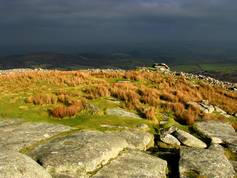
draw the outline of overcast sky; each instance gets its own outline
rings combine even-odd
[[[128,44],[158,42],[168,41],[172,40],[177,41],[185,40],[192,41],[210,41],[214,43],[217,41],[237,41],[237,0],[0,0],[0,46],[19,46],[29,47],[33,45],[44,45],[48,46],[59,45],[73,45],[102,44],[106,43],[111,44]]]

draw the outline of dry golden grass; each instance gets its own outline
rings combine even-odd
[[[232,92],[220,87],[208,85],[207,83],[199,82],[199,84],[195,86],[192,82],[182,77],[173,76],[170,74],[162,74],[157,72],[137,71],[113,71],[100,70],[96,71],[34,71],[17,73],[11,73],[4,75],[0,75],[0,89],[1,93],[11,96],[12,94],[20,96],[27,92],[28,94],[22,98],[27,97],[26,102],[37,105],[50,104],[65,105],[59,108],[55,108],[52,115],[62,117],[74,115],[80,111],[79,107],[75,107],[75,101],[82,96],[84,96],[89,99],[112,96],[122,101],[122,106],[128,109],[132,109],[138,111],[142,111],[147,118],[153,118],[155,109],[163,108],[163,111],[172,111],[179,122],[187,124],[191,124],[197,120],[197,118],[212,119],[217,116],[210,115],[206,115],[196,108],[186,106],[186,103],[191,101],[198,102],[202,100],[207,100],[212,104],[218,106],[230,114],[237,113],[237,93]],[[114,82],[121,79],[127,79],[131,82]],[[59,89],[63,91],[65,88],[65,92],[57,92]],[[146,112],[143,108],[149,108]]]
[[[111,95],[114,97],[119,99],[120,100],[125,101],[123,102],[128,103],[134,105],[134,107],[135,107],[140,104],[139,98],[140,100],[140,95],[135,92],[136,91],[130,90],[126,90],[119,88],[114,88],[112,89],[111,90]]]
[[[106,97],[110,96],[110,92],[108,88],[108,86],[104,85],[98,85],[100,86],[91,87],[84,90],[85,94],[86,92],[86,97],[89,99],[95,99],[101,97]]]
[[[101,70],[103,71],[93,71],[89,74],[91,74],[91,76],[98,78],[124,78],[124,73],[120,71],[109,71],[103,70],[105,71]]]
[[[181,123],[188,124],[186,125],[191,125],[195,122],[198,117],[198,112],[190,108],[189,109],[184,111],[178,118],[177,116],[177,121],[179,121]]]
[[[75,116],[78,112],[78,111],[77,107],[71,106],[68,107],[62,106],[58,107],[57,107],[49,111],[52,116],[58,118],[70,117]]]
[[[158,105],[159,107],[160,101],[160,94],[157,89],[150,88],[144,87],[143,88],[139,90],[139,95],[140,93],[141,97],[140,101],[145,104],[149,104],[149,105],[157,107]]]
[[[32,103],[36,105],[51,104],[56,104],[58,100],[58,98],[56,96],[52,95],[41,95],[43,94],[39,95],[31,96],[25,99],[27,100],[24,100],[28,103]]]
[[[198,88],[199,93],[201,93],[203,99],[208,100],[211,104],[216,105],[220,107],[229,113],[236,113],[237,111],[237,93],[235,92],[236,93],[229,91],[224,91],[223,88],[216,87],[212,87],[206,84],[201,84]]]
[[[128,71],[126,72],[125,73],[125,78],[127,79],[136,81],[144,79],[143,78],[142,73],[138,71]]]
[[[67,106],[72,104],[73,102],[73,97],[72,99],[69,95],[65,94],[61,94],[59,95],[58,96],[58,102],[60,102]]]
[[[78,113],[84,109],[85,109],[86,106],[86,102],[83,98],[82,100],[78,100],[73,102],[71,105],[67,106],[59,106],[53,109],[49,110],[50,115],[52,115],[52,116],[57,118],[72,117],[74,116]]]
[[[155,124],[158,124],[159,122],[157,118],[157,112],[155,107],[149,107],[145,109],[144,109],[143,113],[146,119],[150,120],[151,121]]]
[[[177,97],[170,93],[163,91],[161,95],[160,94],[160,99],[163,100],[170,102],[177,102],[178,101],[178,97]]]

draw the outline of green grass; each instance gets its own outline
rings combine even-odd
[[[206,71],[217,72],[230,73],[234,71],[237,71],[237,65],[231,64],[202,64],[200,65],[202,69]]]
[[[235,64],[187,64],[188,65],[184,64],[180,65],[172,66],[172,70],[178,71],[189,72],[206,71],[211,72],[216,72],[231,73],[237,71],[237,65]]]
[[[111,129],[109,128],[103,127],[100,125],[105,125],[114,126],[113,129],[116,129],[116,127],[128,127],[133,128],[142,123],[151,124],[144,119],[138,119],[122,117],[113,116],[109,116],[104,114],[96,115],[92,115],[85,111],[80,113],[74,117],[70,118],[66,118],[60,119],[49,116],[48,112],[48,108],[53,107],[52,105],[42,105],[38,106],[22,102],[22,100],[18,100],[13,103],[5,102],[10,100],[6,96],[0,103],[0,117],[5,118],[18,118],[22,119],[26,121],[37,122],[45,122],[62,124],[75,127],[81,129],[93,129],[100,130]],[[98,99],[91,102],[94,105],[99,107],[102,111],[108,108],[115,107],[119,105],[104,99]]]
[[[91,73],[80,71],[52,71],[46,72],[42,72],[22,73],[11,74],[8,76],[0,75],[0,118],[20,118],[27,121],[36,122],[44,122],[57,123],[72,126],[81,129],[92,129],[103,130],[109,128],[101,127],[101,125],[110,125],[114,130],[117,127],[137,127],[138,124],[145,123],[156,128],[154,120],[159,121],[163,120],[162,113],[172,112],[168,106],[182,100],[182,95],[176,95],[174,92],[175,89],[181,93],[184,91],[183,87],[188,89],[186,91],[192,91],[190,96],[186,92],[187,100],[191,101],[195,97],[192,93],[197,92],[201,92],[192,87],[191,81],[182,81],[182,78],[173,76],[168,74],[161,74],[154,71],[145,73],[137,71],[124,72],[118,73],[102,73]],[[61,106],[68,107],[68,101],[76,101],[78,100],[85,101],[81,98],[86,98],[86,103],[95,106],[95,113],[92,108],[90,109],[82,107],[83,110],[80,112],[76,110],[77,114],[72,117],[56,118],[51,116],[49,110]],[[144,119],[136,119],[112,116],[106,115],[106,109],[111,108],[116,108],[125,106],[128,111],[141,114],[143,118],[151,119],[151,121]],[[51,104],[35,105],[28,97],[34,97],[40,100],[45,97],[48,104],[48,97],[59,99],[61,95],[69,97],[67,102],[58,101]],[[179,116],[172,114],[166,127],[173,125],[185,130],[189,128],[174,121]],[[153,107],[152,100],[154,98],[160,103],[155,106],[156,111],[149,114],[152,116],[145,115],[146,111]],[[159,97],[164,93],[170,94],[176,100],[170,101]],[[237,104],[226,96],[225,100],[230,102],[230,106]],[[154,95],[143,96],[142,92],[150,92]],[[87,92],[83,89],[92,89],[92,94]],[[57,112],[63,111],[66,112],[63,108],[57,108]],[[107,96],[114,96],[124,101],[121,101]],[[116,83],[125,80],[130,82],[126,83]],[[151,99],[144,101],[142,97],[147,97]],[[117,92],[121,96],[117,96],[111,92]],[[98,94],[106,91],[110,94]],[[35,97],[41,94],[43,98]],[[194,83],[198,83],[198,81],[192,81]],[[151,118],[155,118],[152,122]],[[56,114],[55,116],[62,116]],[[152,89],[151,91],[147,89]]]
[[[150,125],[150,123],[144,119],[124,118],[126,117],[109,116],[102,113],[108,108],[118,107],[119,105],[108,98],[101,98],[93,100],[88,101],[88,103],[93,104],[101,110],[102,114],[98,115],[92,115],[88,112],[84,111],[78,114],[72,118],[67,118],[60,119],[52,117],[48,114],[48,109],[55,107],[53,104],[41,105],[36,105],[25,103],[25,98],[29,96],[33,93],[36,93],[46,88],[43,84],[41,87],[36,90],[28,91],[30,90],[25,90],[25,92],[21,91],[14,93],[6,93],[1,95],[0,100],[0,118],[18,118],[22,119],[26,121],[35,122],[45,122],[62,124],[75,127],[79,129],[90,129],[103,130],[116,129],[116,127],[126,127],[133,128],[142,123],[146,123],[146,124]],[[73,87],[65,87],[63,90],[64,91],[68,93],[78,93],[80,91],[79,88]],[[51,86],[51,88],[47,88],[43,93],[53,93],[56,91],[63,91],[56,86]],[[113,126],[110,128],[102,127],[102,125]]]
[[[174,126],[185,131],[189,131],[189,127],[185,125],[182,125],[175,121],[172,115],[171,115],[168,120],[167,124],[166,124],[162,127],[167,128],[168,128],[172,126]]]
[[[26,121],[37,122],[42,122],[57,123],[72,126],[81,129],[95,129],[99,130],[110,129],[110,128],[101,127],[101,125],[107,125],[112,126],[113,130],[117,127],[135,127],[141,123],[145,123],[150,124],[147,120],[143,119],[136,119],[111,116],[104,114],[106,109],[109,108],[118,107],[119,105],[112,101],[107,98],[101,98],[93,100],[88,100],[87,102],[94,105],[100,109],[101,113],[99,114],[91,114],[85,110],[75,116],[71,118],[66,117],[62,119],[56,118],[50,116],[48,110],[62,104],[56,104],[35,105],[31,103],[26,103],[25,100],[27,97],[38,94],[49,95],[53,95],[57,92],[62,91],[68,94],[73,95],[73,98],[77,99],[85,95],[82,91],[82,89],[88,87],[88,84],[84,84],[73,86],[69,86],[63,83],[52,83],[59,78],[49,76],[49,78],[41,78],[37,76],[30,79],[29,83],[28,78],[24,79],[20,78],[14,81],[10,80],[0,80],[0,118],[18,118],[22,119]],[[91,82],[96,82],[100,80],[91,77],[85,80]],[[113,83],[124,79],[117,78],[107,82]],[[65,75],[69,79],[73,77],[73,75]]]
[[[171,69],[175,71],[190,72],[200,71],[200,67],[199,66],[194,64],[192,65],[193,64],[188,65],[182,64],[184,65],[180,65],[172,66]]]

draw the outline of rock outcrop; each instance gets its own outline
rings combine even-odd
[[[147,132],[136,130],[122,130],[124,131],[110,132],[106,132],[106,133],[111,135],[118,136],[126,140],[128,144],[128,147],[132,149],[145,150],[146,150],[150,147],[153,147],[154,145],[154,136],[151,134]]]
[[[123,117],[128,117],[132,118],[141,119],[141,117],[136,114],[125,110],[120,108],[111,108],[106,110],[106,114],[109,115]]]
[[[198,177],[198,176],[202,177],[211,178],[234,178],[235,174],[234,170],[232,165],[225,156],[223,152],[217,150],[196,148],[181,147],[180,154],[179,169],[180,177],[183,178]]]
[[[80,131],[72,134],[54,139],[45,144],[39,146],[30,152],[29,155],[35,160],[41,163],[43,167],[45,167],[48,172],[55,177],[61,177],[65,176],[76,177],[87,177],[91,175],[95,171],[100,168],[111,160],[116,158],[122,151],[128,148],[138,149],[145,150],[147,146],[153,137],[148,134],[142,132],[140,133],[137,131],[133,133],[131,131],[113,132],[86,131]]]
[[[205,143],[199,139],[190,134],[189,133],[179,129],[175,132],[175,134],[179,140],[179,141],[185,145],[190,147],[201,148],[205,148],[207,147],[206,143]]]
[[[12,151],[1,149],[0,154],[0,177],[3,178],[52,178],[50,174],[43,168],[33,160],[25,155],[22,154],[14,151]]]
[[[134,129],[124,128],[122,130],[110,131],[104,131],[76,130],[71,127],[61,125],[45,123],[31,123],[13,120],[0,120],[0,145],[1,149],[0,158],[0,177],[9,178],[29,178],[33,177],[38,178],[50,178],[51,176],[57,178],[84,178],[91,177],[100,178],[120,177],[127,178],[136,177],[153,178],[157,177],[164,178],[167,176],[168,166],[166,161],[156,156],[150,155],[154,152],[145,152],[148,148],[154,147],[154,136],[147,131],[147,126],[143,129],[138,128]],[[181,130],[174,126],[160,130],[160,135],[158,142],[158,152],[172,152],[172,155],[178,157],[166,159],[170,165],[170,159],[177,159],[176,165],[179,169],[180,177],[183,178],[195,176],[203,176],[209,178],[233,178],[235,174],[236,164],[235,156],[236,144],[236,133],[234,129],[231,125],[217,121],[209,121],[207,122],[198,122],[194,124],[194,130],[206,141],[211,140],[211,145],[207,148],[207,144],[201,140],[187,132]],[[230,160],[225,156],[226,152],[221,145],[223,144],[232,150],[231,155],[233,157],[228,156]],[[27,156],[17,152],[18,150],[28,155]],[[154,155],[160,155],[155,152]],[[155,148],[148,151],[156,150]]]
[[[178,146],[180,146],[180,143],[178,139],[172,135],[170,134],[164,134],[166,135],[161,135],[160,138],[160,140],[169,145]]]
[[[112,160],[111,163],[105,166],[94,175],[93,178],[130,178],[134,177],[139,178],[137,177],[148,178],[166,178],[167,170],[167,162],[157,157],[138,151],[132,151],[128,150],[130,151],[126,151],[120,155],[119,156],[116,160]]]
[[[227,118],[229,118],[232,116],[228,114],[223,110],[217,106],[212,106],[214,105],[209,104],[209,102],[205,100],[202,101],[198,103],[196,102],[187,102],[187,105],[197,108],[201,111],[208,114],[213,113],[214,113],[214,112],[219,114]]]
[[[198,122],[194,124],[194,128],[199,134],[205,138],[206,138],[210,139],[212,143],[216,143],[218,144],[222,143],[227,145],[228,147],[236,152],[237,150],[237,135],[233,127],[229,124],[218,121],[210,121],[206,122]]]
[[[30,146],[40,141],[56,135],[60,133],[68,131],[72,129],[71,127],[61,125],[45,123],[40,123],[36,122],[32,123],[28,122],[23,122],[19,120],[15,120],[11,119],[13,120],[0,120],[0,147],[4,147],[7,149],[18,150],[18,151],[22,149],[23,148]]]
[[[55,139],[44,145],[41,145],[29,154],[31,157],[41,163],[43,167],[45,167],[48,172],[55,177],[88,177],[90,173],[94,171],[118,156],[121,151],[122,151],[129,146],[125,139],[100,132],[96,131],[82,131],[63,137]]]
[[[13,151],[9,152],[1,152],[6,155],[1,155],[0,165],[4,163],[4,159],[6,160],[6,164],[0,168],[3,171],[0,173],[4,178],[17,177],[21,177],[21,173],[24,178],[33,177],[38,178],[51,177],[50,174],[54,177],[88,177],[106,164],[109,164],[111,160],[118,158],[123,151],[128,149],[141,150],[145,150],[154,144],[154,139],[153,135],[141,129],[125,129],[122,131],[109,131],[105,132],[95,131],[77,131],[70,127],[55,124],[43,123],[36,123],[25,122],[11,119],[13,120],[4,120],[0,121],[0,145],[3,150],[8,149]],[[153,156],[137,151],[138,155],[142,156],[134,159],[144,159],[148,159]],[[131,170],[138,171],[137,176],[139,172],[135,167],[134,163],[131,159],[129,164],[130,164]],[[14,151],[19,151],[24,150],[30,158]],[[163,165],[166,170],[166,162],[158,158],[152,157],[165,164]],[[134,155],[134,152],[130,150],[127,154],[130,155]],[[150,168],[144,168],[143,172],[147,173]],[[19,171],[13,174],[14,169],[19,168]],[[33,165],[29,167],[28,162]],[[17,160],[14,162],[13,157]]]

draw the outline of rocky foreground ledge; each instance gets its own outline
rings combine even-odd
[[[169,176],[169,162],[156,156],[150,149],[154,147],[154,136],[143,129],[128,129],[121,131],[104,131],[78,130],[74,128],[66,126],[46,123],[30,123],[12,119],[10,120],[0,120],[0,177],[7,178],[74,178],[83,177],[109,178],[113,177],[132,178],[138,177],[145,178],[164,178]],[[160,140],[165,144],[172,146],[179,147],[179,158],[177,167],[179,171],[178,177],[184,178],[201,176],[211,178],[234,178],[236,174],[233,165],[237,164],[228,160],[224,153],[224,147],[230,148],[233,153],[236,153],[237,143],[237,136],[235,131],[230,125],[215,121],[205,122],[196,123],[194,128],[201,137],[198,138],[182,130],[172,127],[161,131]]]

